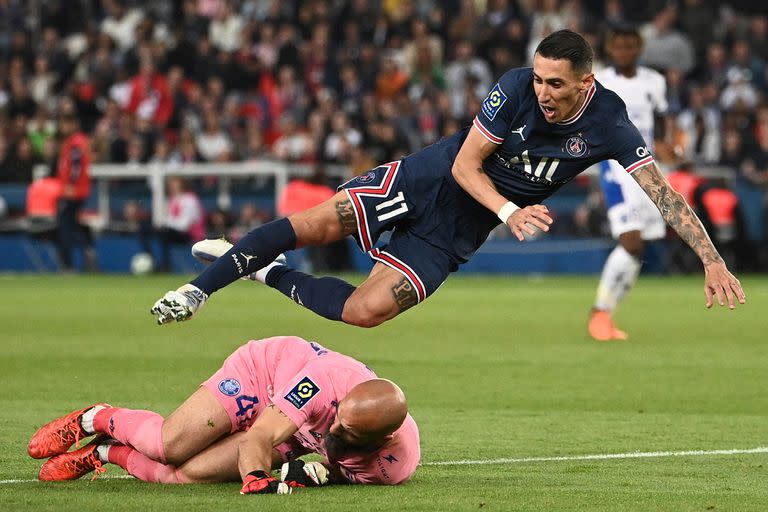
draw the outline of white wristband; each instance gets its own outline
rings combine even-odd
[[[502,222],[502,223],[506,224],[509,217],[516,211],[520,209],[517,205],[510,201],[502,206],[497,215]]]

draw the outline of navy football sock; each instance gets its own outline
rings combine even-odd
[[[269,223],[253,230],[247,234],[227,252],[216,260],[201,274],[190,283],[200,289],[208,295],[244,276],[248,275],[262,268],[273,261],[281,253],[296,248],[296,233],[286,217]]]
[[[306,274],[286,266],[278,265],[271,269],[266,277],[266,285],[278,290],[298,304],[307,308],[319,315],[332,320],[341,320],[344,305],[346,301],[356,288],[352,285],[340,279],[332,277],[317,277]]]

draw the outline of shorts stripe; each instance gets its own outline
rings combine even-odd
[[[388,167],[384,179],[380,185],[375,187],[368,187],[346,188],[345,190],[352,204],[356,217],[357,222],[358,234],[361,246],[365,252],[370,252],[373,246],[373,242],[368,224],[366,212],[362,201],[361,196],[367,196],[372,197],[381,196],[385,197],[389,194],[400,166],[400,161],[383,164]]]
[[[369,251],[372,245],[367,227],[367,221],[365,217],[365,210],[359,202],[359,199],[354,195],[350,193],[350,189],[344,189],[352,205],[355,216],[357,228],[357,233],[361,246],[365,252]]]
[[[426,289],[422,281],[416,272],[409,266],[389,253],[374,248],[371,252],[371,257],[375,260],[380,262],[398,271],[406,277],[417,293],[417,298],[418,302],[422,302],[426,297]]]
[[[641,167],[648,164],[653,163],[654,159],[652,155],[648,156],[632,164],[625,169],[628,174],[632,174],[636,170]]]
[[[473,121],[474,126],[480,131],[482,135],[488,139],[491,142],[495,144],[500,144],[505,140],[501,138],[494,135],[486,128],[485,128],[477,117]]]

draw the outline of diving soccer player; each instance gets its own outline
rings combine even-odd
[[[706,304],[710,308],[714,299],[733,308],[746,299],[739,282],[728,270],[698,218],[660,172],[641,134],[628,118],[622,99],[596,82],[592,70],[592,49],[579,34],[563,29],[544,38],[537,48],[532,68],[513,69],[504,74],[485,99],[472,125],[399,161],[384,164],[345,183],[334,197],[315,207],[254,229],[217,259],[192,282],[162,296],[150,310],[160,324],[189,319],[216,290],[250,274],[322,317],[364,327],[374,327],[428,298],[463,263],[469,260],[495,226],[504,222],[519,240],[539,229],[547,231],[552,220],[543,201],[588,167],[604,160],[616,160],[654,202],[668,224],[691,246],[704,264]],[[337,278],[312,276],[274,261],[282,252],[300,247],[327,244],[351,234],[376,263],[367,280],[357,287]],[[389,243],[382,248],[375,245],[384,231],[393,231]]]

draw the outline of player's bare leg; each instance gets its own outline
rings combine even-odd
[[[374,327],[394,317],[418,303],[418,296],[416,291],[407,279],[399,272],[379,262],[375,265],[366,281],[355,290],[346,302],[343,310],[342,319],[345,323],[361,327]]]
[[[347,302],[344,311],[344,321],[351,324],[366,327],[374,326],[391,319],[408,309],[418,304],[418,294],[408,280],[399,272],[379,262],[377,262],[368,277],[356,290]]]
[[[112,407],[104,403],[74,412],[48,424],[53,425],[76,414],[76,422],[82,432],[81,438],[97,434],[106,435],[142,453],[150,459],[166,464],[180,465],[231,431],[231,424],[226,411],[207,389],[201,387],[192,395],[172,414],[166,419],[156,412],[151,411]],[[41,435],[42,429],[33,436],[33,441]]]
[[[197,483],[216,482],[227,482],[240,481],[241,477],[238,467],[238,446],[242,442],[245,432],[237,432],[220,440],[188,460],[179,470],[189,482]],[[283,463],[282,455],[276,450],[272,451],[272,469],[280,468]]]
[[[98,475],[106,471],[102,464],[110,463],[118,465],[140,480],[147,482],[170,484],[209,483],[240,481],[240,474],[238,468],[238,446],[245,432],[236,432],[216,442],[191,458],[180,467],[153,460],[129,446],[118,444],[102,435],[81,449],[53,457],[44,464],[40,471],[39,480],[60,481],[77,479],[93,471]],[[283,462],[280,453],[273,449],[272,468],[279,468]]]
[[[594,309],[591,314],[588,329],[591,336],[598,341],[625,340],[629,337],[625,332],[617,328],[612,318],[613,313],[620,302],[634,285],[637,279],[641,265],[641,260],[645,247],[644,241],[639,230],[635,230],[622,233],[619,237],[619,243],[606,261],[601,277]]]
[[[357,288],[342,280],[332,277],[314,277],[291,268],[276,260],[254,273],[254,278],[278,290],[297,303],[326,318],[343,321],[351,325],[366,327],[372,327],[392,318],[418,302],[418,296],[408,280],[399,272],[381,263],[375,265],[367,280]],[[321,246],[341,239],[357,232],[357,220],[349,198],[345,192],[339,192],[334,197],[315,207],[288,217],[295,234],[297,248],[308,246]],[[230,247],[226,242],[211,240],[196,244],[193,252],[203,263],[227,256]]]
[[[641,232],[637,230],[622,233],[619,237],[619,244],[628,252],[637,259],[641,259],[644,253],[645,247],[645,243],[641,235]]]
[[[327,318],[362,327],[372,327],[392,318],[418,302],[416,291],[402,274],[378,262],[364,283],[357,287],[333,277],[314,277],[284,266],[276,266],[264,279],[269,286],[277,289],[299,304]],[[297,247],[326,244],[357,232],[357,221],[351,203],[345,192],[340,192],[328,201],[314,208],[288,217],[297,235]]]
[[[291,215],[288,219],[296,235],[296,248],[308,246],[320,246],[330,244],[356,232],[357,228],[357,223],[352,205],[346,193],[343,190],[321,204],[307,210]]]
[[[171,484],[234,482],[240,481],[240,473],[238,469],[238,447],[246,432],[236,432],[221,439],[192,457],[182,465],[178,467],[167,465],[154,461],[126,446],[116,446],[108,447],[103,456],[103,462],[108,462],[120,465],[132,475],[144,481]],[[283,462],[281,455],[277,450],[273,450],[272,459],[272,469],[279,468]]]
[[[216,442],[191,458],[178,468],[179,471],[188,482],[200,483],[217,482],[232,482],[241,480],[238,465],[238,446],[245,432],[236,432]]]
[[[267,284],[279,289],[293,300],[326,317],[342,321],[348,324],[363,327],[374,327],[398,315],[418,302],[417,294],[406,278],[399,272],[381,263],[376,263],[365,282],[356,288],[335,278],[313,278],[318,286],[316,291],[323,291],[316,298],[306,291],[307,280],[297,285],[293,282],[285,283],[281,286],[276,281],[286,276],[279,276],[281,269],[269,277]],[[323,245],[340,239],[357,232],[357,221],[350,201],[345,192],[339,192],[330,200],[312,209],[288,217],[297,234],[297,246],[314,245]],[[336,318],[339,305],[341,314]],[[330,305],[334,311],[328,311]],[[293,269],[289,271],[298,274]]]
[[[330,314],[327,307],[333,304],[328,298],[333,294],[325,293],[323,302],[319,306],[315,304],[311,294],[304,291],[304,287],[290,287],[290,294],[285,293],[294,301],[328,318],[343,321],[348,324],[364,327],[372,327],[392,318],[418,302],[418,296],[408,280],[400,273],[380,262],[375,265],[366,281],[358,288],[335,278],[318,278],[301,273],[286,266],[284,262],[278,261],[262,270],[269,271],[278,266],[276,274],[285,273],[300,274],[304,280],[311,279],[322,289],[329,286],[333,289],[339,289],[341,298],[347,297],[341,304],[341,314],[338,318]],[[255,273],[255,280],[265,283],[267,273],[261,270]],[[280,290],[281,287],[273,274],[270,285]]]
[[[201,387],[194,393],[172,414],[166,419],[152,411],[117,408],[101,404],[72,413],[62,418],[68,418],[76,414],[76,421],[84,436],[98,434],[97,438],[84,448],[54,456],[45,463],[40,473],[40,478],[48,480],[65,480],[77,478],[101,466],[98,462],[117,462],[127,469],[132,469],[141,477],[149,481],[165,481],[169,483],[183,483],[175,468],[182,464],[231,431],[231,424],[227,412],[206,388]],[[112,446],[104,441],[111,437],[122,446]],[[108,451],[112,451],[112,461],[107,458]],[[60,419],[52,421],[49,425],[56,424]],[[37,433],[33,440],[41,434]]]
[[[102,461],[118,465],[127,471],[133,476],[143,481],[169,484],[210,483],[239,481],[239,474],[237,465],[238,449],[238,444],[241,440],[244,432],[236,432],[216,442],[191,458],[180,467],[165,464],[153,460],[127,446],[107,446],[101,455]]]
[[[164,448],[166,462],[178,466],[184,463],[222,437],[230,433],[232,425],[226,410],[211,393],[206,387],[200,387],[163,422],[161,434]]]

